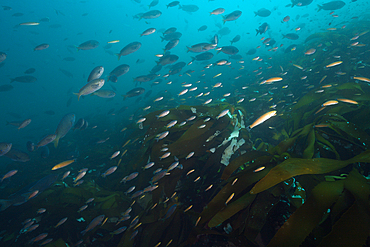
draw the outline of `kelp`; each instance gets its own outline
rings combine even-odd
[[[370,193],[370,186],[362,175],[354,168],[348,175],[346,179],[333,182],[322,182],[313,189],[311,195],[303,205],[294,212],[291,216],[278,231],[270,242],[268,246],[299,246],[314,229],[320,223],[325,215],[330,217],[331,214],[327,214],[328,209],[344,202],[340,200],[341,196],[347,191],[355,197],[355,201],[345,211],[334,223],[331,231],[324,237],[317,236],[317,241],[320,242],[319,246],[363,246],[368,238],[369,234],[368,230],[370,225],[369,221],[370,217],[368,200]]]
[[[368,150],[350,159],[343,161],[324,158],[306,159],[295,158],[291,158],[283,162],[271,169],[267,175],[256,184],[253,187],[250,192],[252,194],[256,194],[261,192],[285,180],[299,175],[310,174],[323,174],[338,170],[345,167],[350,164],[357,162],[370,162],[370,150]]]

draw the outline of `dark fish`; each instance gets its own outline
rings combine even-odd
[[[194,57],[191,57],[193,62],[195,60],[198,61],[203,61],[208,60],[212,58],[213,58],[214,55],[210,52],[205,52],[203,53],[198,55]]]
[[[236,42],[238,42],[241,38],[241,36],[240,35],[236,35],[230,42],[231,42],[231,45]]]
[[[86,130],[88,127],[89,126],[88,121],[85,120],[84,125],[79,129],[82,130]]]
[[[153,74],[157,73],[158,72],[162,69],[162,65],[158,64],[156,65],[151,69],[150,73]]]
[[[99,46],[99,42],[95,40],[91,40],[84,42],[80,44],[77,48],[77,50],[89,50],[97,48]]]
[[[1,85],[0,88],[0,92],[4,92],[12,90],[14,87],[11,85],[7,84],[5,85]]]
[[[145,62],[145,59],[137,59],[136,64],[141,64]]]
[[[206,51],[204,48],[205,47],[209,44],[207,43],[200,43],[196,44],[191,46],[192,47],[187,47],[187,52],[191,52],[198,53]]]
[[[137,103],[141,101],[142,97],[141,96],[139,97],[134,101]]]
[[[2,6],[3,10],[11,10],[13,9],[9,6]]]
[[[60,71],[66,76],[70,78],[73,78],[73,74],[70,72],[66,70],[59,68]]]
[[[57,179],[58,178],[58,174],[51,174],[44,177],[42,178],[38,181],[27,186],[14,194],[13,194],[6,200],[0,200],[0,202],[1,206],[0,211],[2,211],[13,205],[16,206],[22,205],[24,203],[28,201],[28,199],[32,192],[36,191],[37,189],[38,193],[41,193],[51,186]]]
[[[199,10],[199,7],[195,5],[179,5],[179,9],[182,9],[183,11],[190,12],[195,12]]]
[[[13,160],[13,161],[22,162],[26,162],[30,160],[30,158],[28,154],[20,150],[13,148],[11,148],[9,152],[8,152],[3,156],[5,156]]]
[[[12,112],[7,112],[7,114],[15,118],[20,119],[23,117],[19,114]]]
[[[162,37],[161,38],[162,43],[164,40],[169,41],[174,39],[178,39],[181,38],[182,34],[183,33],[178,32],[175,32],[167,34]]]
[[[169,41],[166,45],[164,49],[164,52],[168,51],[169,50],[170,50],[178,45],[179,41],[179,39],[173,39]]]
[[[125,56],[135,52],[141,47],[141,43],[139,42],[133,42],[131,43],[130,43],[123,48],[122,49],[119,54],[115,54],[118,56],[118,60],[119,60],[121,56]]]
[[[144,75],[135,77],[134,80],[134,81],[141,82],[148,82],[152,80],[153,80],[159,76],[156,74],[147,74],[149,75]]]
[[[55,115],[55,112],[52,110],[47,110],[49,111],[44,111],[45,114],[50,115]]]
[[[198,32],[201,31],[205,31],[207,29],[207,25],[205,25],[201,26],[199,29],[198,27]]]
[[[171,54],[169,55],[165,55],[159,59],[160,60],[156,63],[161,65],[163,66],[174,63],[178,60],[179,57],[177,55]]]
[[[159,0],[154,0],[148,5],[149,9],[152,7],[156,6],[158,4]]]
[[[149,11],[145,13],[142,14],[139,19],[140,21],[143,17],[143,19],[153,19],[157,18],[161,16],[162,12],[158,10],[152,10],[150,11]]]
[[[217,45],[218,43],[218,39],[219,41],[218,36],[216,33],[212,38],[210,42],[212,43],[210,44],[214,44]]]
[[[222,36],[228,35],[231,31],[228,27],[224,27],[220,29],[217,33]]]
[[[30,68],[28,69],[23,73],[27,74],[31,74],[35,72],[37,70],[34,68]]]
[[[11,78],[11,81],[9,82],[15,82],[13,81],[24,83],[31,83],[37,81],[37,78],[33,77],[34,76],[30,76],[26,75],[28,76],[20,76],[15,78]]]
[[[50,27],[48,28],[60,28],[63,26],[59,24],[53,24],[48,26]]]
[[[43,50],[49,48],[49,44],[43,43],[44,44],[37,45],[34,49],[34,51],[38,51]]]
[[[266,22],[264,23],[257,29],[255,30],[257,31],[256,35],[265,33],[269,28],[269,26]]]
[[[104,46],[103,49],[108,49],[112,48],[113,45],[112,44],[108,44]]]
[[[234,46],[224,46],[222,47],[221,47],[219,51],[218,52],[218,53],[222,52],[229,55],[234,55],[238,53],[239,52],[238,48],[237,48]]]
[[[173,27],[169,28],[163,32],[163,35],[165,35],[176,32],[177,28],[176,27]]]
[[[264,8],[259,9],[257,12],[253,12],[255,13],[255,16],[266,17],[268,17],[271,13],[272,12]]]
[[[49,134],[39,141],[35,147],[37,150],[40,147],[45,146],[54,141],[56,137],[56,135],[54,134]]]
[[[15,13],[11,16],[15,17],[19,17],[25,15],[22,13]]]
[[[297,40],[299,37],[297,34],[293,33],[289,33],[285,35],[283,33],[283,38],[285,38],[293,40]]]
[[[47,17],[43,17],[45,18],[41,18],[40,21],[41,22],[48,22],[51,20]]]
[[[240,60],[244,58],[239,54],[234,54],[236,55],[232,55],[228,58],[231,58],[229,59]]]
[[[340,9],[345,6],[345,2],[341,1],[330,1],[332,2],[325,3],[321,5],[318,5],[318,11],[323,10],[336,10]]]
[[[252,49],[248,50],[249,51],[245,54],[250,55],[251,55],[255,54],[257,50],[254,48],[250,48]]]
[[[121,95],[125,98],[124,99],[131,97],[139,96],[140,95],[144,93],[145,91],[145,89],[140,87],[136,88],[135,88],[131,90],[124,95]]]
[[[59,123],[55,133],[56,135],[55,141],[54,144],[56,148],[58,145],[59,139],[63,138],[69,131],[73,126],[75,122],[75,114],[71,113],[70,114],[66,114],[61,120]]]
[[[125,74],[129,71],[130,67],[130,66],[126,64],[123,64],[116,67],[116,68],[111,71],[108,77],[108,80],[115,82],[117,82],[118,78],[119,77]]]
[[[73,57],[67,57],[62,59],[64,60],[62,61],[73,61],[77,60]]]
[[[170,2],[167,6],[166,4],[167,8],[172,7],[174,7],[180,4],[180,2],[178,1],[174,1]]]
[[[225,22],[229,21],[233,21],[238,19],[241,16],[242,12],[238,10],[236,11],[234,11],[229,14],[228,14],[223,18],[223,22],[225,25]]]
[[[99,79],[102,75],[104,71],[104,67],[102,66],[98,66],[94,68],[91,72],[87,80],[87,82],[89,82],[95,79]]]

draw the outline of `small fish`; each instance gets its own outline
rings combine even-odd
[[[55,170],[63,168],[67,166],[76,161],[75,159],[71,160],[68,160],[60,163],[56,165],[51,169],[54,170]]]
[[[115,151],[117,152],[114,152],[110,158],[111,160],[118,156],[120,153],[120,151]]]
[[[105,171],[102,175],[102,177],[105,177],[113,173],[117,170],[118,167],[117,166],[113,166],[111,167]]]
[[[186,160],[191,158],[195,153],[193,152],[189,153],[185,158]]]
[[[11,177],[17,173],[19,171],[17,170],[12,170],[8,172],[1,178],[0,184],[2,182],[3,182],[4,179]]]
[[[347,99],[339,99],[339,98],[336,100],[343,102],[352,104],[356,104],[357,106],[358,102],[353,100]]]
[[[68,217],[66,217],[62,219],[53,227],[56,228],[58,227],[67,221]]]
[[[228,199],[227,199],[225,203],[226,205],[231,201],[234,196],[234,193],[232,193]]]
[[[370,79],[365,77],[352,77],[353,79],[362,81],[370,83]]]
[[[330,101],[327,101],[321,105],[324,107],[338,104],[339,102],[336,100],[328,100]]]
[[[212,102],[212,99],[209,99],[202,104],[205,105],[206,105]]]
[[[156,116],[158,118],[156,119],[162,118],[168,115],[170,112],[171,111],[168,110],[164,111],[160,114]]]
[[[333,67],[339,65],[343,63],[343,61],[336,61],[338,62],[334,62],[329,64],[324,67],[328,68]]]
[[[23,26],[36,26],[40,24],[41,23],[35,22],[24,22],[26,23],[21,23],[18,25]]]
[[[253,172],[258,172],[263,170],[266,168],[263,166],[261,167],[260,167],[254,170]]]
[[[154,166],[155,164],[155,162],[151,162],[149,163],[143,167],[144,170],[148,169]]]
[[[166,125],[166,128],[170,128],[177,124],[177,120],[174,120],[172,121]]]
[[[171,152],[167,152],[161,156],[160,159],[161,160],[166,158],[170,156],[171,154]]]
[[[229,109],[225,109],[227,110],[223,110],[216,118],[217,120],[221,118],[229,113]]]
[[[278,111],[272,111],[268,112],[264,114],[260,117],[253,123],[248,127],[249,130],[264,122],[274,116],[276,116],[276,112]]]

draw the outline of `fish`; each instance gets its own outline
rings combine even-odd
[[[46,146],[47,145],[55,140],[57,136],[55,135],[57,134],[49,134],[39,141],[35,147],[37,150],[40,147]]]
[[[202,26],[198,28],[198,33],[200,31],[204,31],[208,28],[207,25],[202,25]]]
[[[345,6],[345,2],[341,1],[331,1],[326,3],[325,3],[321,5],[318,4],[317,7],[318,5],[318,13],[321,10],[336,10],[340,9]]]
[[[1,178],[0,183],[4,181],[3,180],[11,177],[15,175],[18,171],[19,170],[12,170],[8,172]]]
[[[180,9],[187,12],[195,12],[199,10],[199,7],[195,5],[189,4],[191,5],[179,5],[179,9]]]
[[[117,82],[118,78],[119,77],[129,72],[130,66],[126,64],[121,64],[111,71],[109,75],[107,80],[114,81],[112,82]]]
[[[0,211],[4,211],[5,210],[11,206],[18,206],[24,204],[31,193],[32,192],[37,190],[39,194],[41,193],[52,185],[57,180],[58,176],[58,174],[50,174],[33,183],[30,184],[25,187],[17,192],[11,195],[8,199],[4,200],[0,200],[0,204],[1,206]]]
[[[356,77],[352,77],[352,79],[358,80],[370,83],[370,79],[365,77],[358,77],[354,76]]]
[[[85,235],[87,232],[92,230],[99,225],[102,224],[103,220],[105,219],[105,215],[100,215],[98,216],[92,220],[86,228],[86,229],[81,232],[82,235]]]
[[[54,141],[54,146],[57,147],[60,139],[64,137],[74,125],[75,121],[75,114],[73,113],[68,113],[70,114],[66,114],[61,120],[58,125],[55,133],[56,135],[56,137]]]
[[[295,40],[299,39],[299,36],[297,34],[293,33],[289,33],[284,35],[283,33],[283,38],[286,38],[291,40]]]
[[[32,50],[37,51],[43,50],[49,48],[49,44],[44,43],[39,45],[38,45]]]
[[[161,16],[162,14],[162,12],[158,10],[152,10],[147,12],[146,12],[142,14],[139,18],[139,20],[144,19],[155,19]]]
[[[95,79],[89,82],[84,86],[80,89],[78,93],[73,93],[78,96],[78,101],[82,95],[83,96],[91,94],[97,91],[104,85],[105,81],[104,79]]]
[[[261,124],[269,119],[274,116],[276,116],[277,111],[270,111],[264,114],[256,120],[250,125],[246,128],[249,130],[250,130],[255,127]]]
[[[112,98],[116,96],[116,93],[114,91],[110,90],[105,90],[101,89],[97,91],[91,94],[94,95],[95,95],[102,98]]]
[[[210,15],[219,15],[224,13],[225,11],[225,9],[223,8],[216,8],[218,9],[214,9],[211,13],[210,11]]]
[[[113,166],[109,168],[102,174],[102,178],[103,176],[104,178],[109,175],[113,173],[117,170],[118,167],[117,166]]]
[[[264,23],[256,29],[256,33],[257,31],[256,35],[260,34],[264,34],[269,28],[269,26],[266,22]]]
[[[237,35],[230,41],[232,46],[233,42],[234,43],[238,42],[241,38],[241,36],[239,35]]]
[[[4,156],[9,158],[13,160],[13,161],[20,162],[26,162],[30,160],[30,158],[28,154],[20,150],[13,148],[11,148],[8,152],[3,155]]]
[[[121,57],[122,56],[126,56],[135,52],[139,49],[140,49],[140,48],[142,44],[139,42],[132,42],[130,43],[123,48],[121,49],[120,53],[116,54],[118,58],[119,61]]]
[[[334,62],[329,64],[324,67],[328,68],[333,67],[339,65],[343,63],[343,61],[336,61],[338,62]]]
[[[316,49],[314,48],[312,48],[308,50],[305,52],[305,55],[311,55],[315,53],[316,51]]]
[[[13,78],[12,77],[10,82],[12,82],[10,83],[15,82],[28,83],[32,83],[38,80],[37,79],[37,78],[33,76],[25,75],[26,76],[21,76]]]
[[[226,16],[223,17],[223,21],[224,25],[227,21],[232,21],[236,20],[242,15],[242,11],[237,10],[232,12],[231,13],[226,15]]]
[[[358,103],[358,102],[353,100],[347,99],[339,99],[339,98],[336,100],[343,102],[351,104],[353,104],[357,105]]]
[[[225,109],[227,110],[223,110],[216,118],[217,120],[221,118],[229,113],[229,109]]]
[[[90,73],[88,77],[87,82],[89,82],[93,80],[98,79],[101,77],[104,72],[104,67],[102,66],[98,66],[94,68]]]
[[[9,152],[12,147],[12,143],[10,143],[0,142],[0,156],[2,156]]]
[[[255,10],[254,14],[255,12],[255,16],[266,17],[268,17],[271,13],[271,11],[266,9],[267,8],[262,8],[260,9],[256,12]]]
[[[67,221],[68,217],[66,217],[62,219],[53,227],[56,228],[63,224]]]
[[[178,6],[180,3],[179,1],[173,1],[166,5],[167,8],[172,7]]]
[[[55,170],[63,168],[75,162],[76,160],[77,159],[73,159],[71,160],[67,160],[62,162],[58,164],[51,168],[53,169],[50,170]]]
[[[99,46],[99,42],[95,40],[89,40],[87,41],[82,43],[78,46],[76,47],[78,51],[81,50],[91,50],[97,48]]]
[[[324,102],[322,105],[322,107],[324,107],[338,104],[339,102],[336,100],[331,100]]]
[[[154,33],[155,31],[156,33],[156,28],[149,28],[145,30],[140,36],[142,37],[143,36],[147,36]]]

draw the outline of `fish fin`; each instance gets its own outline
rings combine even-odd
[[[322,8],[322,6],[318,4],[317,7],[318,5],[318,13]]]
[[[256,36],[259,34],[259,30],[257,28],[256,31],[256,33],[257,31]]]
[[[187,51],[187,53],[191,51],[190,50],[191,48],[187,46],[186,45]]]
[[[59,141],[59,137],[56,137],[54,141],[53,140],[55,148],[59,147],[58,146]]]
[[[77,50],[77,52],[80,50],[78,46],[74,46]]]
[[[11,83],[15,81],[15,79],[14,78],[10,78],[11,81],[9,82]]]
[[[160,36],[161,40],[162,38],[161,42],[162,42],[166,39],[164,37]]]
[[[120,54],[115,54],[118,58],[119,61],[121,56],[120,55]]]
[[[121,95],[123,96],[123,100],[125,100],[127,97],[127,95]]]
[[[79,100],[81,95],[78,93],[73,93],[73,94],[78,96],[78,102]]]
[[[9,207],[13,205],[11,200],[0,200],[0,206],[1,204],[0,211],[3,211]]]
[[[257,16],[257,12],[253,12],[255,13],[255,18]]]

